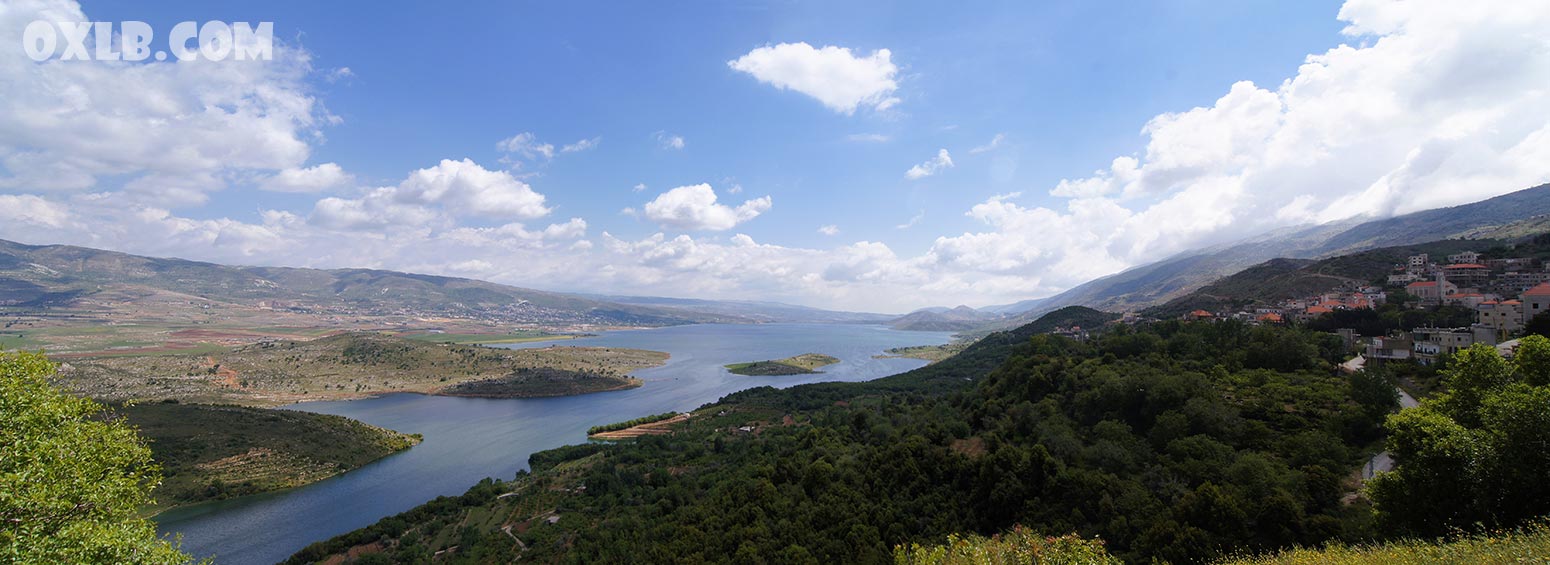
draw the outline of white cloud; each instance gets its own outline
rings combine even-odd
[[[277,40],[272,60],[238,63],[205,61],[192,62],[31,61],[20,48],[0,50],[0,184],[0,190],[35,191],[79,191],[97,188],[99,178],[147,179],[138,185],[137,197],[177,207],[204,203],[206,193],[224,188],[227,176],[299,167],[310,157],[310,142],[331,119],[311,95],[304,81],[311,71],[310,54]],[[0,13],[0,45],[20,45],[22,32],[30,21],[91,21],[76,2],[64,0],[41,0],[8,4]]]
[[[997,133],[990,141],[983,145],[972,148],[969,152],[971,154],[978,154],[992,151],[1000,147],[1006,137],[1004,133]]]
[[[249,264],[388,268],[432,273],[471,274],[499,282],[560,290],[780,300],[830,307],[898,312],[929,304],[1000,303],[1049,294],[1124,268],[1294,223],[1361,214],[1383,215],[1470,201],[1550,181],[1550,37],[1550,13],[1537,3],[1476,3],[1352,0],[1341,10],[1352,43],[1310,56],[1291,78],[1274,85],[1222,84],[1220,97],[1134,125],[1141,134],[1135,150],[1073,168],[1082,173],[1057,184],[985,199],[967,211],[976,228],[935,238],[923,253],[902,254],[882,242],[861,242],[824,249],[777,246],[731,230],[769,209],[768,197],[732,205],[718,203],[710,186],[678,188],[642,207],[639,215],[675,229],[722,230],[716,233],[622,239],[606,232],[589,239],[585,220],[532,223],[550,211],[541,195],[508,173],[494,173],[467,161],[447,161],[394,185],[320,199],[309,213],[265,209],[257,220],[195,219],[171,210],[203,199],[212,188],[304,168],[321,111],[298,81],[271,80],[252,68],[230,71],[239,77],[216,77],[219,127],[204,122],[191,74],[181,82],[158,75],[216,71],[215,67],[14,64],[14,52],[0,49],[0,158],[10,176],[0,198],[0,238],[104,247],[137,253]],[[189,131],[205,141],[231,134],[252,145],[254,157],[178,138]],[[40,116],[72,121],[84,111],[83,132],[37,122]],[[99,177],[132,179],[123,191],[93,186]],[[464,216],[496,218],[494,228],[462,225]],[[10,23],[0,26],[0,42],[16,40]],[[899,227],[925,228],[924,212]],[[146,139],[116,133],[150,126]],[[158,131],[157,118],[179,122]],[[120,78],[126,69],[149,76]]]
[[[355,74],[350,67],[345,66],[334,69],[325,74],[325,80],[331,83],[355,77]]]
[[[664,193],[643,206],[642,211],[645,218],[668,227],[689,230],[723,231],[754,218],[771,208],[772,202],[769,196],[749,200],[734,208],[717,202],[717,196],[709,184],[676,187]]]
[[[519,155],[530,160],[541,158],[545,160],[552,159],[556,150],[552,143],[540,143],[532,132],[523,132],[496,142],[496,149],[504,153]]]
[[[922,210],[906,222],[901,224],[895,225],[896,229],[905,230],[913,227],[920,223],[924,219],[926,214],[924,210]]]
[[[819,227],[817,231],[822,234],[828,236],[834,236],[840,234],[840,229],[835,225],[832,224]]]
[[[459,161],[443,160],[436,166],[413,171],[397,186],[376,188],[355,199],[331,197],[317,201],[310,220],[315,224],[335,229],[411,229],[431,225],[451,224],[459,216],[472,216],[509,219],[532,219],[547,215],[551,210],[544,206],[545,197],[507,172],[487,170],[467,158]]]
[[[655,133],[655,137],[660,147],[665,149],[682,150],[686,144],[685,139],[681,136],[668,133],[664,131],[659,131]]]
[[[330,162],[307,168],[286,168],[273,175],[261,178],[258,183],[259,189],[276,192],[290,192],[313,193],[346,187],[354,183],[354,177],[346,172],[337,164]]]
[[[847,139],[854,142],[877,143],[884,143],[890,141],[891,137],[885,134],[873,133],[848,134]]]
[[[580,140],[574,143],[564,145],[560,151],[564,153],[568,153],[584,151],[594,148],[602,141],[600,136]]]
[[[860,106],[868,106],[878,111],[886,110],[900,101],[892,95],[897,89],[896,75],[899,69],[892,61],[889,49],[879,49],[864,57],[854,56],[850,49],[834,46],[815,48],[804,42],[758,47],[737,59],[727,62],[730,68],[750,74],[760,81],[780,88],[793,90],[815,98],[834,111],[850,115]]]
[[[943,170],[955,166],[947,149],[940,149],[936,157],[928,161],[913,166],[904,174],[908,179],[916,180],[934,175]]]
[[[641,192],[647,189],[649,187],[644,183],[638,183],[632,187],[632,192]]]

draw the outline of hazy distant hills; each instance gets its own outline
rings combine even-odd
[[[1480,238],[1525,235],[1550,226],[1550,183],[1470,204],[1424,211],[1362,223],[1343,222],[1311,227],[1280,230],[1237,244],[1183,254],[1091,281],[1051,297],[998,307],[1000,312],[1016,312],[1020,304],[1029,308],[996,325],[1011,328],[1035,319],[1042,314],[1068,305],[1082,305],[1109,311],[1132,311],[1160,305],[1194,292],[1210,282],[1274,258],[1316,259],[1381,247],[1407,245],[1454,238]]]
[[[220,302],[253,305],[263,303],[275,308],[366,315],[416,315],[476,317],[498,321],[561,324],[666,325],[702,322],[744,322],[744,317],[617,303],[473,280],[369,269],[324,269],[230,266],[178,259],[155,258],[81,247],[60,245],[35,246],[0,240],[0,305],[31,307],[65,306],[93,296],[111,296],[116,300],[129,300],[146,290],[170,292]]]
[[[585,295],[592,298],[621,304],[678,309],[710,315],[729,316],[756,322],[779,323],[885,323],[894,319],[895,315],[829,310],[765,301],[715,300],[631,296]]]
[[[992,321],[1000,319],[1002,315],[981,311],[962,305],[952,309],[934,308],[919,310],[893,320],[889,323],[894,329],[914,331],[963,331],[981,327]]]

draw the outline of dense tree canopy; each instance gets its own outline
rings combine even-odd
[[[1389,418],[1386,426],[1390,433],[1388,443],[1397,463],[1395,472],[1379,475],[1369,487],[1381,518],[1396,528],[1420,535],[1441,535],[1457,529],[1513,527],[1550,512],[1550,340],[1540,336],[1523,337],[1512,360],[1503,359],[1494,347],[1479,344],[1457,354],[1442,372],[1447,391]]]
[[[166,541],[158,538],[151,522],[137,517],[136,510],[149,501],[149,491],[160,481],[148,448],[132,429],[120,422],[101,418],[102,406],[92,401],[63,394],[50,386],[48,379],[55,369],[40,353],[0,353],[0,561],[11,563],[183,563],[189,559]]]
[[[1033,531],[1103,539],[1107,552],[1130,561],[1203,562],[1231,552],[1264,550],[1362,537],[1365,511],[1341,505],[1341,478],[1359,465],[1380,434],[1382,418],[1395,407],[1394,396],[1333,372],[1341,344],[1336,337],[1295,329],[1247,326],[1236,322],[1162,323],[1139,329],[1118,329],[1086,344],[1046,334],[1021,338],[988,361],[991,349],[981,348],[915,373],[876,381],[744,391],[700,411],[679,434],[546,453],[534,458],[534,474],[457,499],[447,499],[308,549],[294,560],[309,563],[366,543],[386,549],[393,560],[414,562],[457,545],[437,559],[450,562],[557,559],[586,562],[888,563],[899,544],[934,544],[955,532],[990,535],[1022,523]],[[521,532],[522,546],[499,528],[471,528],[469,517],[488,517],[488,524],[534,524]],[[551,511],[562,517],[553,525],[530,517]]]

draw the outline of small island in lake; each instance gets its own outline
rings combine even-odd
[[[740,375],[755,376],[774,376],[818,373],[817,369],[832,364],[839,363],[839,359],[831,356],[813,353],[806,353],[799,355],[779,360],[771,360],[732,364],[724,366],[731,372]]]

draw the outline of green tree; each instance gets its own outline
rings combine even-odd
[[[152,523],[135,515],[138,508],[150,501],[149,492],[161,479],[145,442],[123,422],[102,418],[99,403],[61,393],[47,382],[55,367],[38,353],[0,353],[0,561],[19,563],[183,563],[190,560],[168,541],[158,538]]]
[[[1545,386],[1546,359],[1550,356],[1550,339],[1532,335],[1521,342],[1518,355],[1510,362],[1500,357],[1493,346],[1477,345],[1459,353],[1443,374],[1448,392],[1389,418],[1386,427],[1390,433],[1388,447],[1396,460],[1395,472],[1380,474],[1368,485],[1380,519],[1397,528],[1428,536],[1442,535],[1454,529],[1475,527],[1510,528],[1550,512],[1550,387]]]

